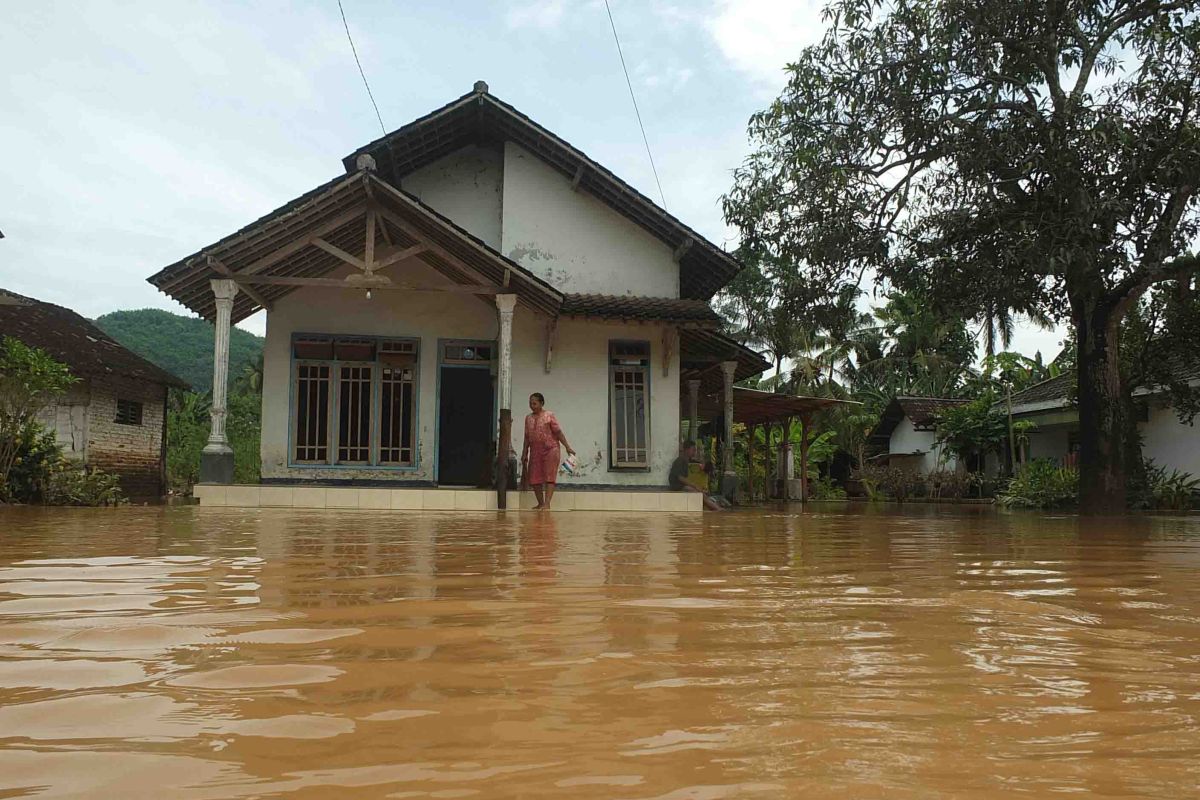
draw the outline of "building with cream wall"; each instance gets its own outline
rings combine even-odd
[[[472,92],[345,157],[346,173],[154,276],[150,281],[219,327],[266,308],[261,475],[264,483],[413,487],[492,485],[505,397],[513,416],[513,448],[519,452],[527,395],[542,392],[580,458],[579,470],[559,480],[577,489],[664,488],[692,395],[712,396],[768,366],[758,355],[725,338],[708,301],[739,269],[736,261],[596,163],[477,84]],[[223,482],[223,399],[215,389],[210,480]]]

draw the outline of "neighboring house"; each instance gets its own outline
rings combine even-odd
[[[880,421],[870,437],[872,447],[880,452],[877,461],[885,456],[889,465],[898,466],[925,474],[941,469],[957,469],[957,458],[938,444],[936,429],[939,414],[947,408],[963,404],[967,400],[957,399],[899,396],[892,399],[883,411]]]
[[[1079,438],[1078,412],[1073,400],[1074,373],[1065,373],[1012,395],[1012,408],[1014,419],[1032,421],[1037,427],[1029,433],[1029,458],[1045,458],[1065,466],[1075,466],[1078,460]],[[1138,429],[1142,437],[1143,455],[1161,466],[1200,476],[1200,425],[1181,422],[1170,403],[1169,395],[1161,390],[1139,386],[1133,393]],[[1176,367],[1177,378],[1194,386],[1200,383],[1200,363]]]
[[[217,365],[226,327],[266,308],[261,455],[263,484],[477,487],[492,484],[494,456],[506,408],[512,411],[512,447],[519,453],[528,394],[542,392],[580,458],[577,473],[559,480],[576,488],[664,488],[692,390],[709,395],[769,367],[759,355],[720,335],[721,321],[707,301],[736,274],[741,264],[580,151],[496,97],[480,81],[472,92],[344,157],[344,174],[152,276],[150,283],[217,325]],[[223,375],[214,386],[214,423],[202,481],[228,484],[232,472],[223,434]]]
[[[162,496],[165,486],[165,415],[168,387],[188,388],[184,382],[125,348],[86,319],[67,309],[0,289],[0,336],[9,336],[41,349],[67,366],[78,381],[54,406],[43,411],[41,422],[54,433],[65,454],[81,463],[118,474],[124,492],[132,498],[145,499]]]

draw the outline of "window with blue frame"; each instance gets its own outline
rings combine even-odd
[[[293,341],[292,459],[297,465],[327,465],[405,467],[416,466],[416,394],[419,348],[417,340],[347,337],[297,336]]]

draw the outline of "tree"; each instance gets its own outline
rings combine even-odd
[[[1195,190],[1200,183],[1200,0],[1048,0],[1044,2],[977,0],[834,0],[826,12],[830,27],[822,41],[800,53],[782,96],[751,119],[750,133],[755,150],[736,174],[734,187],[723,200],[726,216],[750,247],[769,248],[777,257],[840,276],[869,270],[903,288],[920,288],[942,309],[973,319],[1004,309],[1069,320],[1076,333],[1081,453],[1081,507],[1097,513],[1124,509],[1127,412],[1122,397],[1118,330],[1123,316],[1151,286],[1195,274],[1200,260],[1186,249],[1200,231]]]
[[[76,380],[65,365],[55,360],[43,350],[31,347],[14,338],[5,336],[0,342],[0,499],[6,499],[10,473],[23,444],[29,441],[39,413],[65,392]]]

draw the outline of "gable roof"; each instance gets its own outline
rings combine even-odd
[[[66,308],[0,289],[0,336],[11,336],[29,346],[42,349],[55,359],[65,364],[76,377],[86,378],[116,375],[179,388],[189,388],[187,383],[124,347],[82,316]]]
[[[361,254],[370,208],[377,208],[390,215],[379,224],[401,249],[423,240],[436,248],[414,255],[456,283],[468,284],[476,282],[459,267],[460,263],[499,285],[509,278],[509,289],[530,306],[546,313],[557,313],[563,294],[519,264],[505,256],[413,196],[364,171],[334,179],[298,197],[230,235],[162,269],[146,280],[205,319],[215,318],[215,304],[209,280],[224,277],[209,265],[207,257],[216,258],[235,275],[286,278],[318,278],[344,266],[344,262],[310,241],[315,236],[351,254]],[[257,311],[261,303],[245,291],[235,297],[232,320],[236,323]],[[295,290],[296,286],[266,285],[255,288],[255,293],[269,303]]]
[[[967,399],[897,396],[892,399],[882,412],[880,421],[869,438],[880,442],[888,440],[902,419],[908,418],[917,430],[932,430],[941,412],[948,408],[967,403]]]
[[[1070,393],[1075,377],[1073,372],[1067,371],[1015,393],[1011,397],[1013,413],[1025,413],[1033,411],[1065,407],[1069,404]]]
[[[718,328],[724,324],[722,318],[704,301],[691,299],[591,294],[565,294],[561,310],[561,315],[624,321],[637,320],[668,322],[682,325]]]
[[[708,300],[742,268],[740,262],[646,197],[591,157],[488,92],[487,84],[479,81],[471,92],[350,153],[342,161],[348,173],[358,170],[358,157],[365,154],[374,157],[381,177],[398,186],[402,177],[467,145],[513,141],[561,173],[565,177],[676,250],[680,269],[680,292],[683,297]]]

